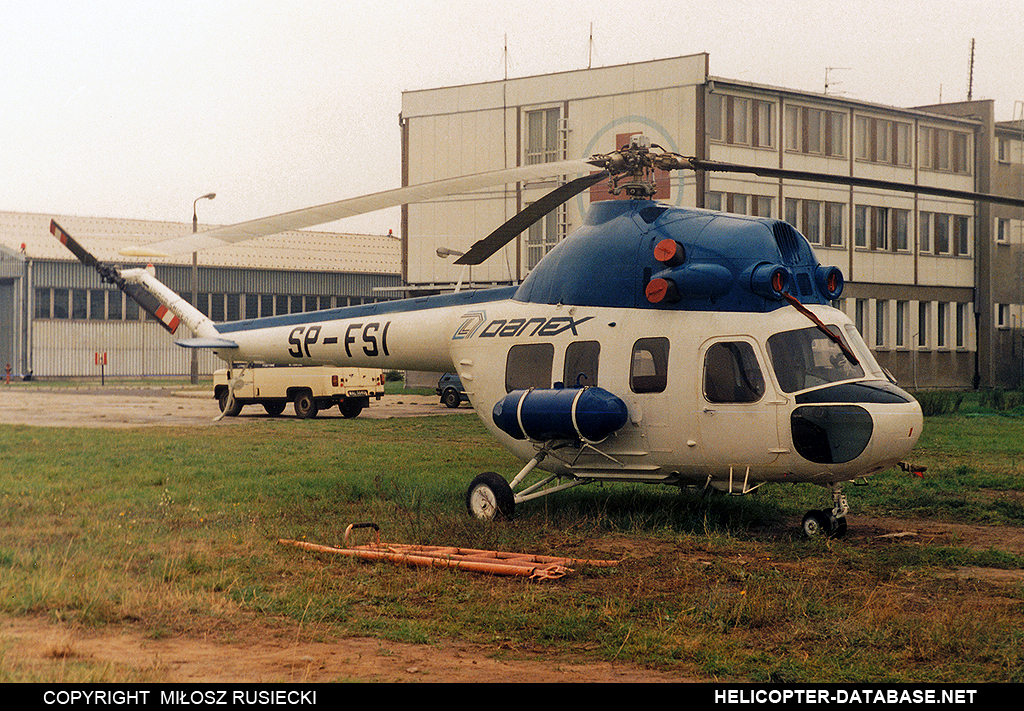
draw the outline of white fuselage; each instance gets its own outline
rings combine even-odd
[[[456,371],[484,424],[518,457],[529,461],[541,444],[513,438],[501,431],[490,416],[494,405],[513,389],[597,385],[619,397],[629,409],[628,423],[601,442],[555,449],[539,466],[560,475],[626,481],[706,483],[733,490],[762,481],[808,481],[824,483],[854,479],[898,463],[914,447],[922,427],[921,409],[915,401],[848,402],[846,389],[817,399],[814,393],[831,384],[882,383],[887,379],[844,313],[824,306],[809,307],[825,324],[835,326],[860,361],[860,369],[845,370],[849,363],[831,354],[810,321],[792,307],[764,313],[693,312],[550,305],[504,300],[385,312],[367,306],[365,315],[313,313],[253,323],[244,328],[221,327],[221,334],[239,346],[218,354],[226,360],[286,364],[329,364],[394,369]],[[809,422],[835,436],[852,428],[861,439],[853,450],[833,440],[831,453],[809,458],[797,448],[793,431]],[[742,354],[743,372],[723,376],[740,394],[719,395],[712,370],[721,353]],[[773,334],[807,332],[805,354],[783,352]],[[812,367],[814,358],[820,358],[825,367]],[[590,354],[578,361],[581,350]]]

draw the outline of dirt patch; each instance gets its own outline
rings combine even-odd
[[[680,677],[604,662],[583,664],[556,662],[547,659],[506,661],[493,658],[494,650],[466,644],[413,645],[368,638],[343,638],[327,642],[300,641],[267,629],[254,619],[244,638],[230,643],[186,638],[148,639],[132,628],[77,629],[34,618],[8,618],[0,622],[0,635],[7,662],[41,670],[69,661],[85,661],[100,667],[110,665],[120,670],[135,669],[143,681],[166,683],[237,683],[358,681],[439,683],[536,682],[687,682]]]

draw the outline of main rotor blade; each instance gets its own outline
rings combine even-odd
[[[292,230],[297,230],[404,204],[410,204],[507,183],[550,178],[566,174],[585,172],[594,168],[588,160],[578,159],[551,163],[546,163],[488,172],[399,188],[257,219],[196,234],[191,234],[125,250],[120,253],[130,256],[168,256],[174,254],[183,254]]]
[[[688,162],[693,169],[714,172],[728,172],[754,174],[763,177],[780,178],[904,192],[967,200],[997,203],[1020,207],[1024,207],[1024,199],[998,195],[921,185],[917,185],[877,179],[766,167],[759,167],[705,160],[697,158],[689,158]]]
[[[610,176],[609,172],[606,170],[578,178],[563,185],[550,192],[518,213],[486,237],[474,243],[468,252],[455,261],[455,264],[470,265],[478,265],[495,253],[516,237],[553,210],[593,185]]]

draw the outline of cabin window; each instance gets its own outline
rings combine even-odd
[[[764,378],[752,346],[745,342],[724,342],[713,344],[706,352],[704,366],[704,391],[706,399],[713,403],[751,403],[760,400],[765,392]]]
[[[638,340],[633,347],[631,363],[630,380],[631,388],[634,393],[653,393],[662,392],[666,389],[668,364],[669,342],[667,338],[648,338]]]
[[[600,343],[596,341],[579,341],[569,344],[566,350],[563,372],[563,382],[566,387],[598,386],[598,366],[600,350]]]
[[[784,392],[795,392],[824,384],[862,377],[864,373],[860,366],[851,364],[838,345],[815,326],[804,329],[776,334],[770,337],[767,342],[769,356],[777,379]],[[839,330],[833,326],[828,329],[834,334],[840,335]]]
[[[506,367],[506,391],[523,390],[533,388],[551,388],[554,347],[550,342],[543,344],[526,344],[513,346],[508,353]]]

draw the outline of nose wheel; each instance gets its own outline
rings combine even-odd
[[[841,538],[847,533],[847,524],[846,515],[849,509],[846,498],[838,482],[831,486],[834,505],[832,511],[820,510],[811,510],[806,513],[802,522],[802,530],[804,535],[809,538],[824,536],[831,538]]]
[[[802,531],[807,538],[815,538],[822,536],[833,538],[841,538],[847,532],[847,522],[845,517],[835,518],[830,511],[812,510],[805,514],[802,524]]]

